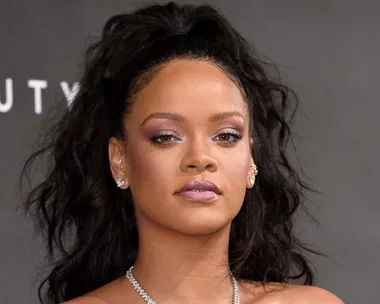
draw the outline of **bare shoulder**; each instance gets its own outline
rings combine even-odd
[[[248,300],[247,303],[256,304],[345,304],[339,298],[332,293],[322,288],[314,286],[309,286],[295,285],[276,283],[269,283],[264,286],[256,284],[254,288],[250,288],[251,290],[252,300]]]
[[[60,303],[63,304],[91,304],[107,304],[107,303],[100,299],[94,296],[89,296],[85,295],[87,296],[82,296],[72,300],[66,302]]]
[[[132,303],[130,300],[129,293],[125,291],[125,287],[122,279],[117,279],[97,289],[79,297],[66,302],[60,304],[100,304],[121,303]]]
[[[315,304],[323,304],[321,303],[330,304],[343,304],[343,302],[336,296],[332,293],[322,288],[314,286],[298,286],[294,285],[285,292],[286,298],[284,298],[286,304],[296,303]]]

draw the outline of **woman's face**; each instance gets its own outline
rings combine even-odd
[[[137,219],[140,226],[146,221],[183,234],[196,235],[214,232],[229,224],[239,211],[244,199],[248,179],[253,170],[249,167],[252,162],[248,129],[249,119],[247,106],[238,88],[219,67],[209,62],[192,60],[175,60],[164,65],[149,83],[135,97],[131,113],[125,120],[125,133],[128,140],[121,143],[113,138],[110,142],[110,154],[111,166],[115,179],[123,176],[126,182],[124,189],[129,185],[134,200]],[[195,201],[177,194],[178,190],[192,180],[208,180],[215,184],[221,191],[214,201]],[[121,163],[125,167],[125,173],[120,170]]]

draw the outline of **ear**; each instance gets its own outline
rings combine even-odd
[[[254,142],[252,137],[250,137],[249,141],[251,151],[253,146],[253,142]]]
[[[108,150],[111,173],[115,181],[115,184],[118,179],[124,179],[124,185],[120,188],[127,189],[129,185],[126,169],[126,158],[124,146],[122,141],[112,136],[109,141]]]
[[[255,167],[254,169],[251,165],[254,164],[255,164],[254,161],[252,154],[253,147],[254,141],[252,137],[250,137],[249,142],[249,143],[251,154],[250,162],[250,167],[248,171],[248,178],[254,174],[255,174]]]

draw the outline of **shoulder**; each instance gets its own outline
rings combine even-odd
[[[108,303],[95,296],[87,295],[85,295],[74,299],[60,304],[108,304]]]
[[[100,304],[123,303],[136,303],[135,292],[130,285],[125,283],[123,276],[111,282],[85,294],[81,296],[66,302],[60,303],[61,304]]]
[[[66,302],[60,304],[99,304],[120,303],[124,303],[127,301],[123,301],[116,296],[119,294],[124,294],[119,292],[122,288],[122,280],[118,279],[111,282],[85,294],[81,296]]]
[[[257,291],[256,294],[255,300],[248,302],[254,304],[345,304],[339,298],[332,293],[322,288],[314,286],[309,286],[295,285],[275,283],[269,283],[263,287],[259,297]]]
[[[288,292],[284,304],[298,303],[311,304],[323,304],[321,303],[330,304],[343,304],[343,302],[336,296],[332,293],[322,288],[314,286],[293,286],[294,287],[289,288],[287,292]]]

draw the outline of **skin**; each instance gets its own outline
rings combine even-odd
[[[190,60],[174,60],[161,67],[157,75],[135,97],[131,115],[125,118],[126,142],[112,137],[109,142],[109,156],[112,173],[115,179],[122,177],[125,181],[124,189],[130,187],[134,199],[139,235],[139,252],[134,268],[134,276],[157,303],[231,303],[232,287],[229,275],[228,258],[228,246],[231,221],[240,210],[246,191],[250,186],[249,177],[255,173],[250,166],[253,161],[249,147],[254,143],[249,136],[249,116],[247,106],[238,88],[223,71],[211,62]],[[294,286],[282,284],[269,284],[265,291],[260,284],[239,281],[241,303],[343,303],[328,291],[316,287]],[[68,302],[72,304],[101,303],[144,303],[125,278],[120,278],[84,296]],[[210,203],[191,201],[174,194],[190,180],[210,180],[220,188],[222,192],[217,201]],[[154,117],[155,113],[176,113],[183,118],[179,120],[166,117]],[[214,114],[228,112],[236,113],[217,120],[210,119]],[[232,133],[239,136],[240,140],[224,132]]]

